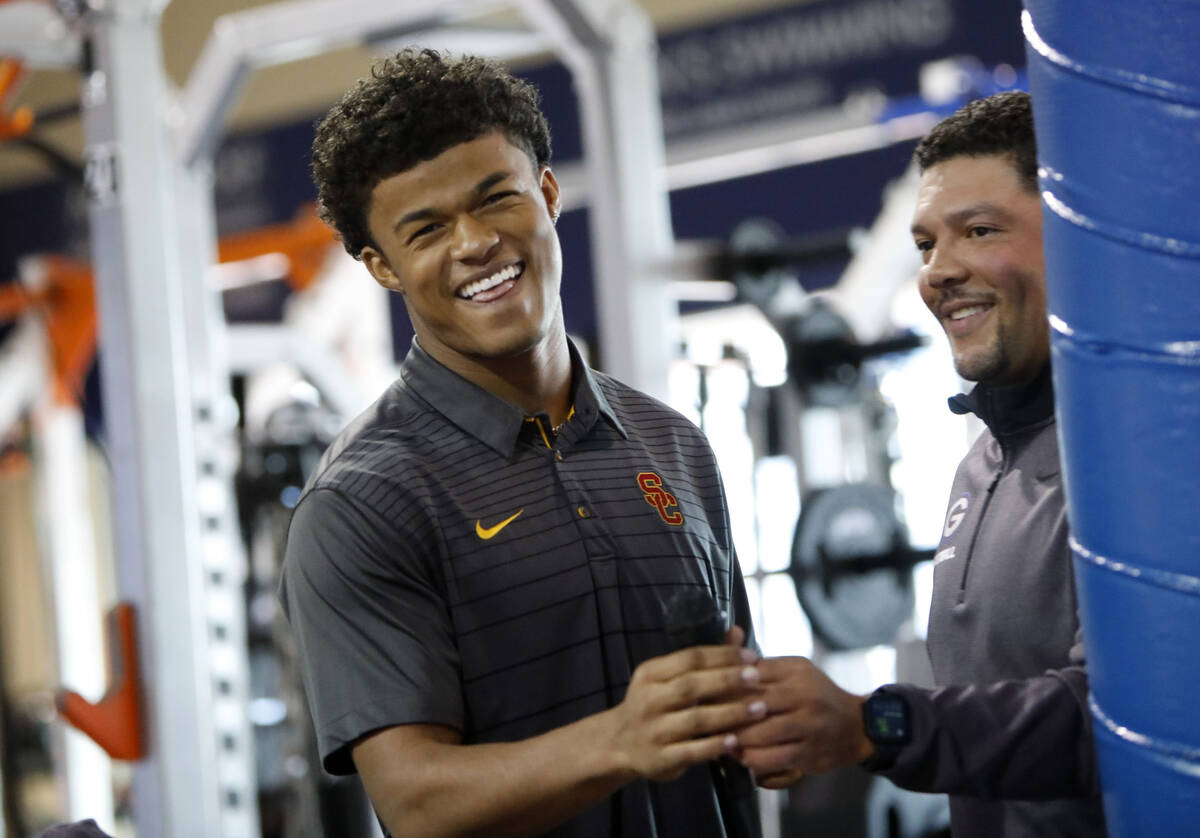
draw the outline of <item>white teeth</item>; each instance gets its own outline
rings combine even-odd
[[[518,266],[513,264],[485,278],[469,284],[459,290],[458,295],[465,299],[469,299],[478,294],[516,277],[520,271]]]
[[[960,320],[972,315],[985,311],[988,306],[981,305],[977,305],[957,310],[950,315],[950,320]]]

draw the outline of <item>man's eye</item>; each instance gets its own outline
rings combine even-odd
[[[436,223],[430,223],[418,229],[411,234],[408,240],[410,244],[419,238],[427,235],[435,231],[440,226]]]
[[[488,204],[496,203],[506,198],[518,194],[514,191],[509,190],[505,191],[502,191],[490,194],[485,198],[483,203]]]
[[[930,251],[933,246],[933,242],[929,240],[919,240],[915,242],[916,249],[920,252],[924,253]]]
[[[985,236],[993,232],[992,228],[980,225],[976,225],[969,228],[968,232],[971,237],[980,237]]]

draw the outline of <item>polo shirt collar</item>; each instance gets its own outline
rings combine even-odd
[[[400,375],[405,384],[449,421],[504,456],[511,456],[514,451],[526,417],[521,409],[460,376],[436,360],[423,349],[414,336],[410,350],[401,366]],[[586,426],[579,435],[572,434],[572,438],[581,438],[601,416],[625,438],[627,434],[599,386],[594,373],[583,362],[574,344],[568,339],[572,370],[573,385],[572,402],[574,413],[571,421]]]

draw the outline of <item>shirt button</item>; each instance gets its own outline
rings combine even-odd
[[[591,514],[590,510],[586,506],[580,505],[577,509],[578,514],[580,518],[590,518]]]
[[[555,459],[561,462],[565,458],[560,450],[555,450]]]

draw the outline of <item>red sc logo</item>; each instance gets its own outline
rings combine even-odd
[[[646,502],[655,507],[662,519],[667,523],[676,526],[682,524],[684,519],[682,514],[679,510],[675,496],[663,488],[661,478],[653,472],[642,472],[637,475],[638,484],[645,496]]]

